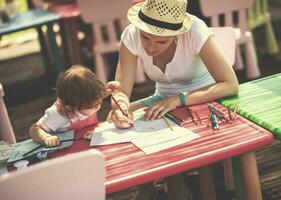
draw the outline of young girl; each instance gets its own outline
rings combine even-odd
[[[52,133],[74,129],[78,129],[92,125],[98,124],[97,113],[101,106],[103,100],[114,88],[117,84],[117,82],[111,82],[105,85],[99,80],[93,72],[86,68],[78,65],[79,66],[74,66],[69,69],[58,78],[56,86],[57,90],[57,99],[53,105],[45,111],[45,115],[30,127],[30,136],[33,140],[41,143],[48,147],[58,146],[60,142],[57,136]]]

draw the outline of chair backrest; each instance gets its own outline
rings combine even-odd
[[[248,19],[248,23],[249,29],[255,28],[257,26],[261,24],[263,24],[268,20],[270,20],[270,14],[268,11],[268,1],[266,0],[254,0],[254,2],[253,6],[248,9],[247,13]]]
[[[92,23],[94,34],[95,39],[95,43],[97,46],[101,43],[106,43],[111,44],[118,43],[120,39],[120,34],[125,27],[128,23],[126,16],[127,15],[127,11],[132,5],[132,0],[124,0],[120,1],[112,0],[78,0],[77,2],[80,8],[81,14],[83,20],[88,23]]]
[[[0,141],[1,139],[11,144],[16,143],[16,140],[14,132],[12,127],[10,121],[5,104],[3,99],[4,95],[4,92],[2,84],[0,82]]]
[[[254,5],[248,9],[251,10],[255,15],[256,16],[264,15],[268,13],[268,1],[266,0],[254,0]]]
[[[0,177],[0,189],[1,199],[10,200],[18,200],[22,199],[35,200],[65,199],[70,200],[105,200],[105,160],[101,153],[96,150],[89,150],[71,154],[45,161],[41,163],[33,165],[21,170],[5,174]]]
[[[235,30],[231,27],[213,27],[209,28],[215,33],[215,38],[218,43],[218,44],[225,55],[230,64],[233,66],[233,65],[235,61],[235,55],[236,41]]]
[[[203,15],[211,18],[211,26],[235,26],[233,12],[237,12],[238,18],[237,25],[241,30],[242,35],[247,29],[247,23],[246,10],[252,6],[254,2],[254,0],[199,0],[200,5],[201,9]],[[220,22],[220,16],[223,16],[224,22],[222,25]]]

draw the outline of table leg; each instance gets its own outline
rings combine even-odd
[[[62,37],[62,45],[63,43],[65,57],[68,65],[81,64],[80,45],[79,46],[78,31],[78,26],[79,26],[77,17],[76,19],[67,19],[63,20],[60,24],[61,33]]]
[[[232,158],[232,167],[233,171],[234,185],[236,197],[237,200],[245,200],[244,184],[243,181],[241,173],[240,162],[240,157],[238,156]]]
[[[223,161],[224,174],[225,184],[225,188],[230,191],[234,191],[234,185],[233,176],[233,172],[231,158],[229,158],[224,160]]]
[[[255,154],[254,152],[250,152],[244,154],[239,157],[235,157],[232,159],[233,163],[233,168],[235,187],[236,194],[236,198],[239,200],[245,200],[243,199],[252,200],[261,200],[262,198],[259,179],[257,165],[256,161]]]
[[[50,68],[51,66],[51,60],[49,52],[49,47],[47,45],[46,41],[45,36],[42,30],[42,27],[38,27],[36,28],[38,35],[38,39],[40,44],[40,48],[41,54],[45,69],[46,74],[48,74],[48,76],[51,72]]]
[[[214,200],[216,199],[216,195],[215,190],[213,179],[212,169],[211,165],[207,165],[209,166],[204,166],[198,169],[199,171],[199,179],[201,195],[201,199],[204,200]]]
[[[48,36],[49,40],[50,48],[50,52],[52,56],[53,60],[53,67],[52,72],[55,76],[59,74],[63,69],[64,67],[61,55],[60,56],[60,51],[56,41],[55,34],[53,30],[53,24],[48,24],[47,27]]]
[[[259,178],[256,160],[255,154],[254,152],[250,152],[240,156],[240,159],[241,171],[244,182],[245,192],[247,200],[262,200]]]

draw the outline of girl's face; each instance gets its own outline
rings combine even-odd
[[[174,42],[175,38],[175,36],[158,36],[147,33],[140,30],[140,35],[142,44],[148,56],[154,57],[159,55],[169,48],[169,46]]]
[[[101,100],[99,101],[94,103],[92,107],[88,109],[83,109],[79,111],[80,113],[84,115],[89,116],[97,112],[101,107],[103,101]]]

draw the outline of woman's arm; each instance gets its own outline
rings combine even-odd
[[[129,117],[124,116],[117,107],[113,101],[112,103],[112,107],[114,111],[112,117],[112,119],[117,127],[120,128],[129,128],[133,122],[132,118],[133,118],[131,114],[129,114],[129,111],[130,102],[129,101],[132,91],[134,83],[136,70],[137,66],[137,56],[133,55],[121,41],[121,43],[119,53],[119,58],[117,66],[115,80],[119,82],[120,82],[120,87],[117,88],[117,89],[113,94],[118,103],[123,110],[127,113],[128,113]]]
[[[212,85],[202,88],[200,90],[188,93],[186,96],[186,103],[189,105],[211,101],[224,97],[229,96],[237,95],[238,91],[238,81],[234,71],[232,67],[229,63],[219,47],[213,36],[211,36],[205,43],[201,50],[199,54],[209,72],[214,79],[216,83]]]
[[[217,42],[213,39],[215,38],[211,36],[207,40],[199,53],[200,56],[207,68],[209,72],[214,79],[215,83],[209,86],[204,87],[198,90],[190,92],[185,92],[185,104],[190,105],[202,103],[215,100],[223,97],[228,96],[236,95],[238,92],[238,81],[236,76],[231,66],[218,46]],[[178,94],[177,96],[171,97],[161,101],[150,107],[146,110],[145,119],[150,120],[157,118],[161,118],[164,114],[180,105],[180,100]]]

